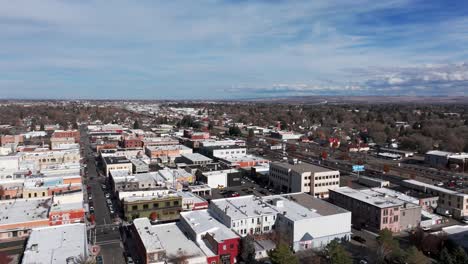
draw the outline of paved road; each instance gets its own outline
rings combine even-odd
[[[100,254],[103,258],[105,264],[125,264],[123,253],[124,251],[118,225],[113,224],[113,221],[107,205],[105,196],[101,186],[105,181],[104,177],[99,175],[96,169],[94,154],[91,149],[89,139],[83,129],[80,133],[83,135],[82,140],[84,147],[85,156],[88,160],[87,165],[87,186],[91,187],[88,191],[88,196],[91,196],[90,204],[94,207],[96,227],[90,231],[90,239],[100,246]]]

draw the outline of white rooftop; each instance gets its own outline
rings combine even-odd
[[[418,186],[430,189],[448,194],[454,194],[452,195],[458,194],[462,196],[467,196],[468,194],[464,194],[451,190],[437,186],[414,180],[405,180],[403,181],[409,184]]]
[[[191,150],[191,148],[189,148],[183,145],[164,145],[160,146],[147,146],[145,147],[151,151],[156,151],[161,150],[159,151],[174,150]]]
[[[208,233],[214,234],[214,238],[218,241],[222,241],[227,239],[238,238],[239,236],[237,235],[230,229],[218,221],[206,210],[194,210],[196,211],[184,212],[181,213],[181,217],[189,224],[191,228],[197,236],[197,240],[202,238],[198,236]]]
[[[375,191],[371,189],[362,189],[358,190],[347,187],[340,187],[333,190],[333,192],[336,192],[352,198],[371,205],[381,208],[385,208],[398,206],[402,206],[404,203],[404,201],[394,197]]]
[[[206,257],[199,247],[192,241],[186,237],[177,224],[173,223],[166,224],[152,225],[151,224],[148,218],[139,218],[132,221],[145,247],[147,252],[152,252],[165,251],[167,257],[178,256],[183,254],[191,256],[191,258],[204,258],[206,262]]]
[[[38,198],[20,199],[0,201],[0,225],[16,223],[22,223],[32,221],[36,221],[41,220],[48,219],[48,212],[50,207],[52,203],[52,199],[49,197],[45,198]]]
[[[188,153],[186,154],[182,154],[181,156],[186,158],[192,161],[199,162],[203,161],[210,162],[212,161],[212,159],[205,156],[201,154],[197,153]]]
[[[80,255],[87,256],[88,252],[86,229],[86,225],[81,223],[73,224],[53,226],[33,229],[28,239],[22,262],[24,264],[35,264],[40,263],[49,264],[61,264],[68,263],[67,259],[80,256]]]

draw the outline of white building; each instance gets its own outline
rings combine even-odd
[[[73,224],[53,226],[48,227],[34,228],[29,236],[22,260],[22,264],[37,264],[35,263],[60,264],[75,263],[74,260],[78,260],[80,256],[87,258],[89,254],[86,228],[86,224],[78,223],[77,224]]]
[[[295,251],[311,248],[319,248],[324,246],[334,239],[349,239],[351,232],[351,212],[345,210],[336,206],[303,193],[295,193],[294,194],[267,196],[263,197],[247,196],[223,199],[212,200],[210,206],[210,210],[217,219],[237,233],[242,236],[249,234],[258,234],[271,232],[273,229],[292,246]]]
[[[340,172],[311,164],[299,162],[291,161],[289,162],[280,162],[270,163],[270,171],[269,176],[270,184],[274,186],[275,188],[287,193],[294,192],[302,192],[309,193],[318,198],[324,198],[328,197],[329,191],[339,187],[340,177]]]
[[[183,233],[178,224],[174,223],[154,225],[151,224],[148,218],[138,218],[133,221],[133,223],[136,233],[139,237],[136,241],[140,248],[144,250],[142,256],[145,263],[149,264],[178,263],[177,258],[182,256],[186,256],[184,263],[189,264],[207,264],[207,257],[200,248]]]

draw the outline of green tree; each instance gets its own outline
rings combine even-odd
[[[269,255],[270,259],[273,264],[297,264],[299,263],[297,258],[291,251],[287,245],[283,243],[280,243],[276,248],[276,249],[272,251]]]
[[[45,131],[45,127],[44,123],[41,123],[40,126],[40,131]]]
[[[439,263],[442,264],[455,264],[455,263],[447,248],[445,247],[444,247],[441,252],[439,258]]]
[[[78,129],[79,127],[78,123],[76,122],[74,122],[72,128],[74,129]]]
[[[384,263],[387,261],[394,259],[401,259],[403,254],[402,254],[398,241],[393,238],[393,233],[388,229],[384,229],[379,232],[379,236],[377,239],[378,244],[377,253],[377,262],[380,263]]]
[[[248,137],[251,138],[252,138],[256,135],[255,134],[253,129],[249,129],[248,133]]]
[[[133,125],[133,129],[140,129],[141,128],[140,125],[139,121],[137,120],[136,119]]]
[[[230,127],[228,132],[230,136],[241,136],[242,134],[242,133],[239,127],[235,126],[231,127]]]
[[[328,244],[326,248],[328,252],[329,257],[330,257],[331,264],[352,264],[352,260],[349,254],[342,246],[337,240],[333,240]]]
[[[419,251],[416,247],[412,246],[413,247],[410,247],[406,253],[406,259],[405,263],[410,264],[427,264],[428,262],[428,260],[421,251]]]
[[[241,239],[240,248],[240,257],[242,262],[245,263],[256,263],[255,256],[254,238],[250,235],[247,235]]]
[[[453,251],[451,255],[452,255],[452,259],[454,260],[454,263],[461,264],[468,264],[468,256],[464,249],[460,246],[457,246]]]

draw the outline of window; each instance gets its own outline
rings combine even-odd
[[[234,245],[232,244],[230,244],[230,249],[234,249]]]
[[[270,227],[269,226],[265,226],[264,228],[264,232],[266,232],[270,230]]]
[[[154,203],[153,206],[153,208],[158,208],[159,206],[159,204],[158,203]]]
[[[383,219],[383,224],[387,224],[388,223],[388,219],[389,218],[385,217]]]
[[[395,223],[396,222],[398,221],[398,215],[395,215],[393,219]]]
[[[166,202],[165,205],[167,207],[169,207],[171,205],[170,202]]]
[[[388,209],[384,209],[383,215],[386,216],[388,215]]]
[[[143,204],[143,209],[148,209],[149,205],[147,204]]]
[[[133,205],[132,208],[132,210],[138,210],[138,206],[137,205]]]
[[[176,206],[180,205],[179,204],[179,201],[175,201],[172,203]]]

